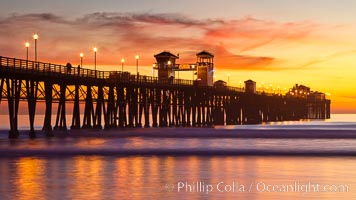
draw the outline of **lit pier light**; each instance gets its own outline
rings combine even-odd
[[[35,62],[37,62],[37,41],[39,38],[39,36],[36,32],[33,36],[35,47]]]
[[[121,69],[122,73],[124,71],[124,67],[125,59],[123,57],[121,60],[122,67],[122,71]]]
[[[25,43],[26,53],[26,60],[28,60],[29,46],[30,46],[29,42],[27,42]]]
[[[96,59],[97,49],[98,51],[97,47],[95,47],[93,48],[94,56],[94,70],[96,71]],[[95,73],[96,73],[97,72],[95,72]]]
[[[156,69],[156,64],[155,63],[151,66],[153,67],[152,70],[152,76],[153,78],[155,74],[154,73],[155,67]]]
[[[83,61],[84,53],[81,52],[79,55],[80,55],[80,66],[82,69],[83,65]]]
[[[138,69],[138,65],[139,55],[137,55],[135,56],[136,62],[136,72],[138,76],[139,74]]]
[[[230,86],[230,76],[232,75],[228,74],[227,73],[228,79],[228,86]]]

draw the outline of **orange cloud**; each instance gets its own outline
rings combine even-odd
[[[291,41],[295,42],[299,40],[304,40],[308,38],[311,33],[320,28],[320,25],[310,22],[279,23],[271,21],[260,20],[248,17],[244,19],[227,21],[221,25],[210,29],[206,32],[206,37],[211,40],[229,41],[233,40],[233,45],[238,45],[237,48],[242,52],[254,49],[269,44],[273,42],[277,43],[281,41]],[[225,44],[229,46],[229,43]]]
[[[41,60],[64,63],[71,60],[77,61],[77,53],[84,50],[89,57],[88,62],[90,62],[91,48],[98,45],[100,56],[97,61],[105,65],[112,65],[117,64],[120,57],[128,57],[140,52],[143,65],[151,65],[153,58],[153,54],[163,50],[168,50],[179,53],[184,57],[189,57],[188,61],[194,61],[194,53],[203,49],[213,52],[216,56],[217,63],[221,68],[258,70],[259,69],[271,69],[276,58],[263,55],[250,55],[247,51],[267,45],[275,40],[305,38],[312,29],[313,23],[293,23],[279,24],[275,22],[259,20],[251,18],[236,20],[197,20],[177,14],[142,14],[120,13],[97,13],[89,14],[77,19],[69,19],[49,13],[42,14],[13,15],[1,20],[0,25],[5,28],[7,32],[0,32],[0,36],[4,39],[0,44],[3,48],[7,49],[7,56],[19,57],[24,53],[20,42],[31,39],[31,33],[36,32],[40,33],[38,53]]]

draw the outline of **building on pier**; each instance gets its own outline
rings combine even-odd
[[[217,89],[221,90],[222,89],[226,89],[227,85],[228,84],[224,81],[222,80],[218,80],[214,82],[214,87]]]
[[[176,76],[174,72],[185,71],[193,71],[194,75],[196,73],[195,85],[202,86],[213,86],[214,68],[214,55],[206,51],[202,51],[196,54],[197,59],[196,63],[190,64],[177,64],[176,61],[180,57],[177,55],[175,55],[168,51],[164,51],[160,53],[153,56],[156,58],[156,63],[153,64],[153,70],[158,70],[158,78],[160,82],[168,82],[172,83]]]
[[[256,82],[250,79],[244,82],[245,84],[245,92],[248,93],[256,93]]]
[[[164,51],[160,53],[153,56],[156,58],[157,63],[155,64],[154,65],[154,69],[157,69],[158,71],[158,78],[160,82],[168,82],[169,80],[173,80],[175,77],[175,72],[174,74],[176,67],[176,59],[179,59],[179,57],[167,51]]]
[[[294,84],[296,85],[292,88],[288,90],[290,91],[286,94],[288,95],[296,97],[307,98],[309,96],[310,92],[311,92],[310,87],[304,86],[305,85]]]
[[[197,70],[197,75],[198,85],[201,86],[213,86],[214,68],[214,56],[213,54],[206,51],[202,51],[196,54],[197,58],[197,64],[196,62]]]

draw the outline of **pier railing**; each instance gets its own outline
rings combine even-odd
[[[157,77],[148,76],[142,75],[138,75],[132,74],[128,72],[116,71],[103,71],[71,66],[71,67],[63,65],[41,62],[5,57],[0,57],[0,62],[1,66],[0,70],[4,72],[18,72],[28,74],[33,74],[55,76],[70,76],[82,78],[105,79],[117,79],[121,82],[126,82],[149,83],[160,83],[163,81],[159,81]],[[176,79],[169,83],[177,85],[194,85],[194,81],[190,80]]]
[[[54,77],[72,76],[74,78],[88,78],[96,80],[110,80],[127,83],[148,84],[163,85],[167,84],[181,86],[192,86],[197,85],[196,82],[197,81],[180,79],[166,80],[160,80],[156,77],[141,75],[132,74],[128,72],[116,71],[106,71],[94,70],[85,68],[61,65],[59,64],[55,64],[22,59],[12,58],[0,56],[0,72],[9,72],[27,74],[47,76]],[[244,88],[227,86],[225,89],[231,91],[244,92]]]

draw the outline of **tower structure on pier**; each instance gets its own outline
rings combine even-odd
[[[179,57],[167,51],[164,51],[160,53],[153,56],[155,57],[157,62],[155,68],[156,69],[158,70],[158,77],[160,82],[166,82],[170,80],[173,80],[175,76],[175,73],[174,73],[176,66],[176,59],[179,59]]]
[[[214,69],[214,65],[213,60],[214,62],[214,56],[213,54],[206,51],[202,51],[196,54],[197,58],[197,77],[198,85],[201,86],[213,86]]]
[[[245,84],[245,92],[248,93],[256,93],[256,82],[250,79],[244,82]]]

